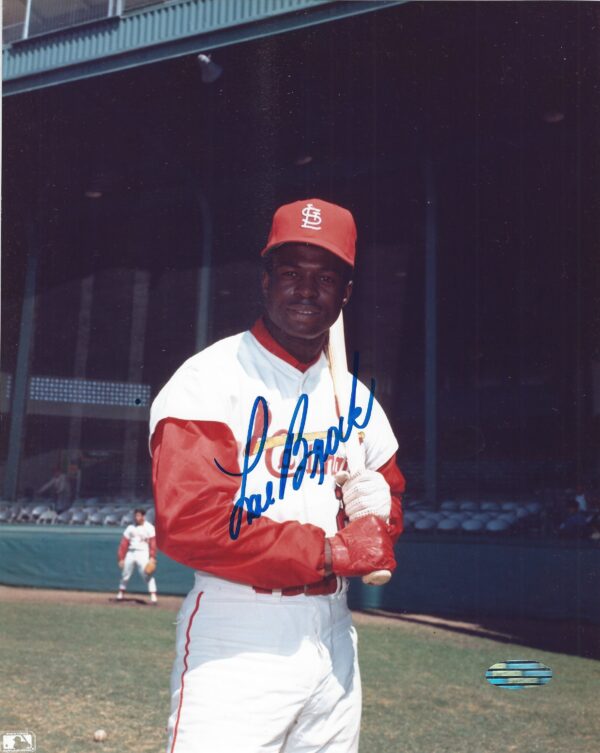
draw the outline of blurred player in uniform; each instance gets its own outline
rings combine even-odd
[[[156,537],[154,525],[145,520],[145,509],[136,509],[134,513],[136,523],[128,525],[123,534],[118,551],[118,564],[122,572],[117,599],[122,600],[129,580],[136,566],[140,575],[146,581],[152,604],[157,604],[157,590],[155,578],[152,574],[155,568],[156,558]]]
[[[195,585],[179,611],[176,641],[177,655],[171,678],[172,700],[167,753],[357,753],[361,713],[361,688],[355,632],[346,600],[348,579],[395,567],[393,546],[402,529],[401,497],[405,482],[394,460],[398,445],[383,410],[366,387],[348,374],[348,387],[355,386],[348,405],[337,406],[325,348],[330,328],[351,296],[356,230],[351,212],[318,198],[282,206],[275,214],[263,256],[262,287],[264,314],[249,331],[220,340],[183,363],[152,404],[150,428],[158,545],[170,557],[196,570]],[[343,436],[358,431],[366,469],[348,477]]]

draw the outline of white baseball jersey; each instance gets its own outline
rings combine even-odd
[[[126,528],[123,535],[129,542],[128,551],[133,552],[141,552],[149,554],[149,543],[156,535],[154,526],[146,520],[143,524],[139,525],[130,524]]]
[[[322,577],[323,535],[333,536],[338,529],[339,501],[335,493],[335,474],[345,466],[345,449],[338,436],[351,430],[360,434],[367,468],[378,470],[394,457],[398,445],[383,410],[360,380],[355,383],[354,420],[350,426],[352,375],[348,375],[348,404],[340,406],[342,432],[336,409],[333,384],[324,352],[305,371],[272,339],[261,320],[251,330],[222,340],[184,362],[161,391],[152,405],[150,422],[158,544],[170,557],[197,569],[232,580],[271,589],[318,581]],[[393,493],[403,491],[403,480],[394,463],[396,477],[388,479]]]

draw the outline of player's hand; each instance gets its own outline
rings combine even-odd
[[[390,487],[381,473],[373,470],[364,469],[350,475],[345,471],[340,471],[335,478],[336,482],[341,488],[345,511],[350,521],[369,515],[375,515],[385,521],[389,520],[391,509],[391,498]]]
[[[123,561],[125,560],[122,559],[118,560],[118,566],[121,571],[124,567],[125,562]]]
[[[366,575],[378,570],[388,570],[392,572],[396,566],[392,542],[384,521],[374,515],[366,515],[351,522],[334,536],[327,539],[331,553],[331,569],[336,575],[349,577]]]

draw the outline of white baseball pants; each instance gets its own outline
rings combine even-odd
[[[167,753],[357,753],[362,702],[356,636],[346,601],[346,585],[341,593],[325,596],[258,594],[250,587],[197,573],[194,587],[185,600],[178,615],[176,639],[177,654],[171,677],[172,698]]]
[[[143,571],[150,558],[148,552],[138,551],[128,551],[125,557],[119,588],[121,590],[125,590],[128,582],[132,575],[136,566],[140,575],[147,584],[149,594],[156,594],[157,590],[156,581],[154,576],[149,576]]]

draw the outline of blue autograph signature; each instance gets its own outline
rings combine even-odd
[[[250,417],[242,471],[238,473],[226,469],[214,458],[215,465],[225,474],[242,478],[239,496],[234,505],[230,516],[229,533],[232,540],[238,539],[245,506],[247,510],[247,521],[249,525],[278,500],[283,500],[288,480],[289,471],[294,459],[298,458],[298,464],[292,478],[292,485],[295,491],[299,489],[304,479],[309,459],[314,458],[310,476],[312,478],[319,474],[318,484],[323,484],[326,460],[336,452],[340,444],[347,442],[354,428],[359,429],[365,428],[370,419],[374,400],[375,380],[371,380],[369,399],[362,422],[358,421],[364,410],[356,404],[356,390],[359,361],[358,352],[354,356],[352,385],[348,410],[348,416],[344,427],[344,415],[340,416],[338,424],[329,427],[325,439],[315,439],[311,450],[303,434],[309,405],[309,396],[301,393],[296,404],[287,433],[282,459],[282,465],[277,498],[275,498],[273,481],[267,481],[264,494],[258,493],[246,495],[246,487],[249,476],[261,459],[267,437],[269,419],[267,401],[260,395],[255,399]],[[250,462],[252,443],[254,439],[255,426],[258,412],[262,412],[262,432],[254,459]]]

